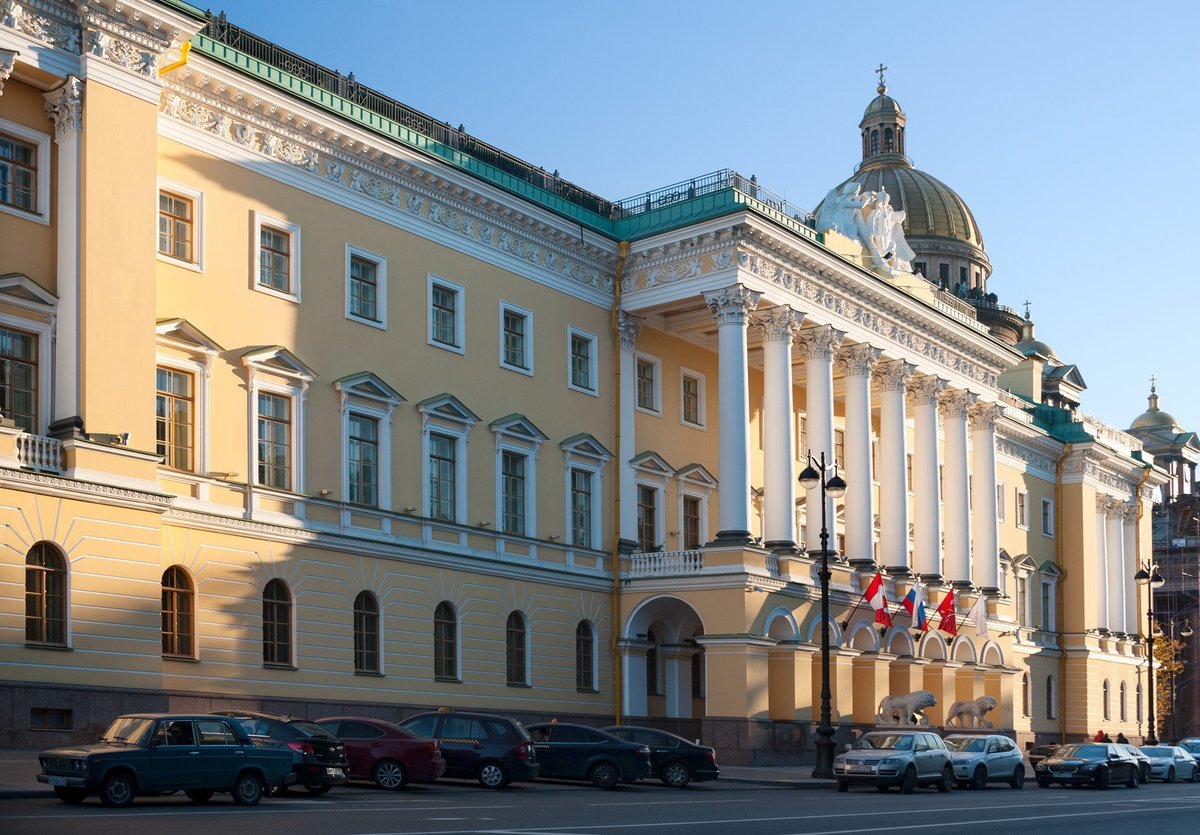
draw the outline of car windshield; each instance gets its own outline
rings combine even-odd
[[[952,751],[976,753],[982,753],[986,751],[986,739],[977,737],[949,737],[944,740],[947,747]]]
[[[1065,745],[1058,750],[1055,757],[1063,759],[1103,759],[1107,757],[1108,753],[1106,746],[1100,745]]]
[[[141,717],[117,717],[98,740],[102,742],[113,742],[122,743],[139,741],[153,722],[153,719]]]
[[[913,737],[909,735],[881,733],[869,733],[857,740],[852,747],[856,749],[899,750],[907,751],[913,748]]]
[[[1150,757],[1173,757],[1174,753],[1173,749],[1164,747],[1141,747],[1141,752]]]

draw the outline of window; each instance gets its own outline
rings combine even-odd
[[[565,489],[567,494],[565,526],[570,535],[569,543],[575,547],[592,548],[601,548],[603,511],[602,506],[603,486],[602,482],[604,465],[611,457],[611,453],[592,436],[582,432],[565,440],[559,444],[565,459]]]
[[[429,461],[430,465],[429,494],[430,501],[429,514],[432,518],[450,521],[455,521],[457,477],[456,456],[456,438],[432,432],[429,437]]]
[[[527,456],[505,450],[501,453],[502,467],[501,483],[502,487],[501,530],[506,533],[524,535],[526,527],[526,473]]]
[[[1143,694],[1142,685],[1140,682],[1136,685],[1135,692],[1136,721],[1140,723],[1143,721]]]
[[[38,363],[38,336],[0,325],[0,414],[14,420],[17,427],[35,434],[39,432],[38,399],[39,368]]]
[[[525,618],[522,613],[515,611],[509,614],[506,625],[506,665],[507,683],[511,686],[528,686],[527,659],[527,634]]]
[[[959,281],[965,290],[967,288],[969,280],[968,268],[964,266],[959,266]]]
[[[1041,531],[1044,536],[1054,536],[1053,501],[1047,498],[1041,498]]]
[[[1127,687],[1125,682],[1121,682],[1119,690],[1119,719],[1123,722],[1127,721]]]
[[[356,673],[379,674],[380,669],[379,635],[380,637],[379,607],[375,596],[368,591],[362,591],[355,598],[353,615],[354,667]]]
[[[588,621],[584,620],[578,623],[575,634],[576,638],[576,690],[590,692],[595,691],[596,687],[595,660],[595,636],[593,627]]]
[[[906,456],[906,483],[908,492],[912,492],[913,488],[913,454],[909,453]]]
[[[1027,601],[1028,593],[1028,576],[1023,573],[1017,574],[1016,593],[1016,621],[1018,626],[1023,626],[1028,625]]]
[[[1110,710],[1110,687],[1109,683],[1106,679],[1102,685],[1102,717],[1105,721],[1111,719]]]
[[[377,507],[379,498],[379,422],[377,418],[351,412],[348,417],[348,502]]]
[[[193,202],[189,197],[160,189],[158,204],[158,253],[174,259],[189,263],[194,260],[193,249],[195,216]]]
[[[593,395],[597,394],[596,337],[593,335],[568,326],[569,356],[568,379],[568,388]]]
[[[586,547],[593,547],[593,473],[579,468],[570,468],[570,484],[571,544]]]
[[[845,463],[845,430],[835,429],[834,434],[834,464],[844,467]]]
[[[163,457],[166,465],[176,469],[190,471],[195,471],[195,395],[193,375],[185,371],[160,366],[156,367],[156,453]]]
[[[1031,699],[1029,675],[1028,672],[1022,674],[1022,715],[1027,717],[1031,716]]]
[[[346,248],[346,318],[380,329],[386,329],[387,295],[387,267],[385,258],[348,244]]]
[[[659,374],[660,364],[657,359],[639,355],[636,360],[636,404],[638,409],[658,414],[660,410],[660,385]]]
[[[997,520],[1002,523],[1005,519],[1005,485],[999,482],[996,486],[996,504]]]
[[[8,206],[25,212],[38,213],[39,187],[45,187],[38,173],[40,150],[37,144],[25,141],[7,130],[12,123],[4,122],[0,126],[0,191],[0,205]]]
[[[921,261],[916,261],[914,264],[914,271],[924,277],[928,276],[927,262]]]
[[[659,547],[658,524],[658,502],[659,490],[653,487],[644,485],[637,485],[637,525],[639,549],[642,553],[655,551]]]
[[[681,369],[681,422],[686,425],[698,428],[703,428],[705,424],[705,379],[703,375],[686,369]]]
[[[693,699],[701,699],[705,697],[704,689],[705,667],[704,663],[705,659],[703,650],[697,649],[691,654],[690,663],[691,695]]]
[[[691,550],[699,548],[701,544],[701,515],[702,501],[699,497],[683,495],[683,541],[682,545],[684,550]]]
[[[533,316],[532,312],[507,303],[500,303],[500,365],[505,368],[527,374],[531,374],[533,369]]]
[[[263,629],[263,664],[287,666],[292,664],[292,642],[291,638],[292,600],[287,586],[282,580],[274,579],[266,584],[262,597],[263,609],[262,623]]]
[[[300,226],[255,212],[255,243],[258,255],[255,288],[266,293],[299,302],[300,298]]]
[[[884,151],[889,153],[894,150],[894,133],[893,129],[889,127],[890,128],[885,128],[884,135]]]
[[[646,651],[646,689],[647,695],[660,695],[659,672],[659,657],[657,640],[653,630],[647,630],[646,639],[650,645]]]
[[[281,490],[290,490],[292,483],[291,461],[292,457],[292,401],[290,397],[259,391],[257,398],[257,484]]]
[[[480,419],[452,394],[442,394],[419,403],[417,407],[422,419],[423,431],[422,445],[425,470],[423,474],[425,490],[424,502],[430,518],[450,522],[465,523],[467,516],[467,489],[459,489],[467,484],[467,442],[471,427]],[[497,523],[500,515],[500,486],[497,482],[495,489]],[[498,459],[494,471],[498,483],[501,469]]]
[[[1029,497],[1028,493],[1017,489],[1015,496],[1015,512],[1016,516],[1015,521],[1018,527],[1027,529],[1029,525],[1028,521]]]
[[[871,155],[879,154],[880,144],[880,138],[878,129],[873,129],[870,134],[870,143]]]
[[[185,570],[178,566],[172,566],[165,571],[162,577],[161,594],[161,651],[164,656],[185,657],[194,657],[194,595],[191,581]]]
[[[446,680],[458,680],[457,646],[458,642],[457,616],[453,607],[448,601],[443,601],[435,608],[434,623],[434,678]]]
[[[1041,595],[1040,596],[1040,626],[1043,631],[1053,631],[1055,626],[1054,621],[1052,603],[1052,593],[1053,587],[1050,582],[1044,581],[1040,584]]]
[[[1046,680],[1045,692],[1046,700],[1046,718],[1051,719],[1055,719],[1055,695],[1054,680],[1052,675],[1047,675]]]
[[[66,645],[66,594],[67,576],[66,561],[61,552],[51,542],[37,542],[27,553],[25,580],[26,587],[25,602],[25,640],[30,643]]]
[[[30,712],[30,730],[73,730],[73,709],[38,707],[31,707]]]
[[[946,263],[939,263],[939,279],[940,285],[944,288],[948,285],[950,274],[950,265]]]
[[[464,290],[461,286],[440,278],[429,276],[429,329],[428,340],[430,345],[461,353],[465,352],[465,337],[463,319],[463,303]]]

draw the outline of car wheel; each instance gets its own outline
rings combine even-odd
[[[71,787],[55,786],[53,791],[57,797],[64,802],[73,805],[82,803],[86,797],[88,793],[87,789]]]
[[[503,788],[508,784],[509,780],[506,770],[500,763],[493,761],[482,763],[479,768],[477,776],[478,782],[486,788],[497,789]]]
[[[308,793],[314,795],[322,795],[330,791],[332,787],[331,785],[305,785],[305,788]]]
[[[258,804],[263,794],[263,784],[256,774],[245,772],[238,776],[231,792],[236,805],[251,806]]]
[[[836,787],[837,792],[842,793],[848,792],[848,783],[845,781],[838,781]]]
[[[951,766],[945,765],[941,777],[935,785],[937,789],[940,793],[948,793],[951,789],[953,785],[953,776]],[[984,784],[986,784],[986,773],[985,776]]]
[[[372,779],[379,788],[387,790],[397,790],[404,787],[408,781],[408,776],[402,764],[394,760],[382,760],[375,765],[372,772]]]
[[[135,786],[131,776],[124,773],[118,773],[108,777],[101,786],[99,795],[103,805],[111,807],[123,807],[131,804],[136,792]]]
[[[1025,770],[1023,766],[1017,766],[1009,782],[1009,786],[1014,789],[1022,789],[1025,781]]]
[[[1129,779],[1124,784],[1126,788],[1137,789],[1140,783],[1139,769],[1131,770]]]
[[[606,789],[611,789],[615,787],[620,779],[619,771],[613,764],[606,762],[602,762],[595,765],[590,769],[589,778],[595,787]]]
[[[1169,768],[1165,778],[1165,782],[1170,783],[1174,783],[1176,780],[1176,773],[1173,766]]]
[[[1193,765],[1191,771],[1191,773],[1188,779],[1189,783],[1196,783],[1200,778],[1197,773],[1200,769],[1200,767]]]
[[[199,803],[207,802],[213,795],[215,791],[209,790],[185,790],[186,796],[194,802]]]
[[[1050,780],[1045,780],[1039,779],[1036,781],[1039,788],[1045,789],[1050,787]]]
[[[1094,787],[1098,789],[1107,789],[1109,786],[1109,774],[1107,769],[1099,769],[1094,780]]]
[[[985,767],[978,766],[973,773],[970,783],[970,788],[980,790],[986,788],[987,778]]]
[[[913,766],[909,766],[904,774],[900,785],[900,789],[903,794],[912,794],[917,786],[917,772]]]
[[[660,773],[661,782],[670,787],[679,788],[685,787],[691,781],[691,772],[686,764],[679,762],[672,762],[663,766]]]
[[[1151,771],[1149,766],[1143,765],[1140,770],[1139,775],[1140,782],[1143,784],[1148,784],[1151,780]]]

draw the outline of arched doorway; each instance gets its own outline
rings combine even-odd
[[[704,634],[703,625],[697,613],[689,604],[675,597],[659,596],[643,601],[630,613],[622,634],[623,696],[623,715],[632,717],[704,718],[705,714],[705,697],[707,682],[703,648],[696,639]]]

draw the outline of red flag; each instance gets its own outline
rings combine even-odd
[[[955,594],[952,590],[945,595],[936,610],[936,614],[940,616],[939,629],[953,636],[957,634],[957,628],[955,598]]]
[[[864,597],[871,606],[875,613],[875,623],[889,627],[893,625],[891,615],[888,608],[888,602],[886,598],[883,579],[881,573],[877,572],[864,593]]]

